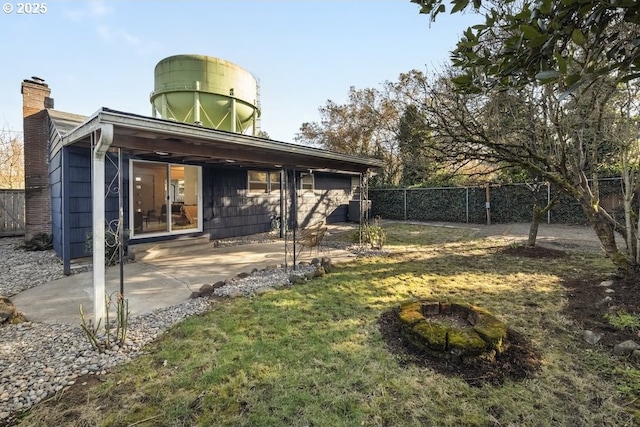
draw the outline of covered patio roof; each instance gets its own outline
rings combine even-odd
[[[361,173],[370,169],[384,166],[382,160],[333,152],[321,149],[202,127],[197,125],[177,122],[144,116],[102,108],[66,134],[62,139],[63,145],[80,144],[90,144],[92,134],[102,129],[104,125],[113,125],[113,139],[110,146],[124,149],[137,156],[162,161],[231,165],[280,169],[306,169]]]
[[[268,169],[330,171],[364,175],[371,169],[384,166],[381,160],[356,156],[241,134],[206,128],[197,125],[176,122],[102,108],[82,122],[80,116],[51,111],[49,116],[60,133],[62,145],[83,145],[92,149],[92,195],[104,194],[106,153],[113,148],[130,153],[141,159],[180,163],[211,164]],[[104,319],[105,313],[105,266],[103,261],[105,252],[105,197],[92,197],[94,320]],[[123,224],[122,192],[120,192],[119,224]],[[123,240],[123,228],[118,225],[120,239]],[[122,186],[122,174],[119,174],[118,188]],[[294,175],[293,191],[296,192]],[[121,284],[123,271],[121,262]]]

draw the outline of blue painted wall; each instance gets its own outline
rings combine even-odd
[[[280,215],[280,192],[257,195],[248,193],[247,169],[203,166],[203,233],[208,234],[211,239],[217,239],[265,232],[271,230],[271,219],[273,215]],[[86,240],[92,229],[91,168],[91,149],[71,146],[62,148],[50,161],[50,177],[52,200],[52,229],[54,236],[54,249],[62,257],[63,216],[65,212],[63,194],[67,204],[67,227],[71,258],[90,256],[86,249]],[[299,196],[298,204],[301,228],[322,218],[331,223],[347,221],[348,201],[350,195],[351,177],[344,175],[316,173],[315,178],[315,195]],[[106,216],[107,222],[118,218],[118,191],[115,179],[117,156],[109,153],[105,169],[106,178],[105,187],[112,189],[106,200]],[[129,156],[123,156],[123,192],[125,229],[128,229],[129,178]],[[152,240],[170,239],[175,237],[164,237]],[[63,179],[67,187],[63,193]]]
[[[51,219],[52,223],[51,230],[53,238],[53,243],[54,249],[58,255],[62,256],[62,237],[63,233],[62,226],[63,205],[62,192],[63,187],[62,176],[62,166],[63,150],[59,150],[50,160],[49,165],[49,173],[51,196]]]
[[[280,196],[278,192],[267,195],[249,195],[247,170],[241,169],[204,167],[203,172],[203,231],[208,234],[214,239],[253,234],[269,231],[271,227],[271,215],[280,215]]]
[[[67,227],[71,258],[85,257],[91,255],[86,250],[86,240],[92,230],[91,165],[90,149],[72,146],[63,148],[56,153],[50,162],[50,178],[52,201],[52,229],[54,241],[54,248],[58,255],[62,256],[62,244],[64,203],[67,202]],[[117,219],[119,209],[117,181],[113,181],[116,175],[117,155],[109,153],[105,166],[105,189],[110,187],[111,191],[105,202],[106,206],[105,214],[108,222]],[[124,183],[123,187],[124,192],[125,228],[128,227],[127,209],[128,199],[128,159],[124,158],[122,167]],[[63,177],[66,183],[66,193],[63,193]]]

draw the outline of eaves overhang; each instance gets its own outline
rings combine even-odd
[[[167,158],[178,159],[204,163],[220,163],[252,166],[306,168],[320,170],[332,170],[348,172],[361,172],[382,167],[383,161],[376,159],[346,154],[289,143],[202,127],[196,125],[143,116],[102,108],[66,134],[63,138],[63,145],[70,145],[89,141],[92,134],[100,130],[103,125],[113,125],[114,131],[113,147],[123,148],[139,155],[161,153]]]

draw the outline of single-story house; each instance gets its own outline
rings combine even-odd
[[[88,117],[55,110],[48,85],[41,79],[33,78],[22,81],[25,161],[26,229],[27,238],[39,232],[52,233],[55,250],[64,261],[65,271],[70,272],[70,260],[88,255],[86,242],[97,224],[113,229],[121,218],[125,229],[129,230],[130,244],[187,236],[209,235],[210,240],[270,231],[273,218],[280,218],[289,227],[302,227],[320,220],[330,223],[348,221],[348,203],[357,197],[361,183],[370,171],[382,166],[381,161],[247,135],[103,108]]]

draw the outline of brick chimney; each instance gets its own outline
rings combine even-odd
[[[23,96],[23,126],[25,174],[25,239],[30,239],[35,233],[51,233],[51,195],[49,181],[49,121],[46,109],[53,108],[53,99],[49,97],[51,91],[47,84],[41,78],[33,77],[22,82],[21,92]]]

